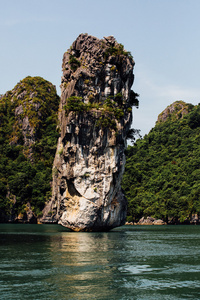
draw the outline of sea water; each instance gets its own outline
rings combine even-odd
[[[200,299],[200,226],[124,226],[108,232],[91,233],[71,232],[62,226],[56,225],[0,224],[0,300],[21,299],[77,299],[100,299],[104,300],[117,299],[157,299]]]

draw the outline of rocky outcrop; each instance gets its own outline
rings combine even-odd
[[[37,223],[37,219],[35,215],[32,210],[30,203],[28,202],[25,207],[24,212],[19,214],[15,220],[15,222],[22,223],[28,223],[33,224]]]
[[[175,101],[175,102],[168,106],[163,112],[159,114],[157,121],[157,123],[162,122],[164,122],[168,120],[169,119],[174,120],[182,118],[190,111],[193,106],[194,105],[186,103],[183,101]]]
[[[191,218],[190,219],[190,224],[197,225],[198,224],[199,226],[200,222],[200,216],[197,214],[192,214]]]
[[[38,139],[38,135],[41,135],[40,131],[43,126],[44,122],[51,114],[52,110],[57,109],[59,98],[56,93],[56,90],[54,85],[40,77],[32,77],[28,76],[22,80],[16,85],[12,91],[7,92],[4,96],[5,100],[7,98],[11,101],[14,111],[14,115],[15,121],[13,125],[13,130],[10,137],[10,144],[12,145],[23,144],[23,147],[27,149],[24,152],[29,159],[33,160],[33,147],[35,143]]]
[[[156,219],[152,217],[146,217],[148,218],[143,217],[139,220],[140,221],[134,224],[135,225],[166,225],[167,223],[160,219]]]
[[[129,52],[125,51],[122,45],[117,43],[113,36],[108,37],[101,40],[86,34],[80,34],[70,49],[64,54],[62,67],[63,71],[61,86],[62,91],[59,112],[60,135],[53,167],[53,187],[52,198],[45,208],[42,222],[57,222],[75,231],[92,231],[107,230],[124,224],[126,217],[126,201],[120,185],[124,170],[126,141],[132,121],[132,105],[137,102],[136,95],[131,89],[134,77],[133,73],[134,61]]]

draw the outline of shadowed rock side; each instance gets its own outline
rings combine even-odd
[[[64,55],[62,64],[63,74],[61,85],[61,99],[59,111],[60,135],[53,167],[53,187],[52,198],[45,208],[42,222],[57,222],[75,231],[99,231],[108,230],[124,224],[126,216],[126,201],[121,188],[121,181],[124,170],[125,160],[124,150],[126,146],[126,140],[132,121],[132,105],[137,102],[136,95],[131,89],[133,81],[133,70],[134,62],[131,55],[111,36],[101,40],[86,34],[81,34]]]

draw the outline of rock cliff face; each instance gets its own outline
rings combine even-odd
[[[64,54],[62,67],[63,73],[61,84],[61,100],[59,110],[60,135],[53,167],[53,189],[52,198],[45,208],[42,222],[57,222],[75,231],[94,231],[107,230],[124,224],[126,216],[126,201],[121,188],[121,181],[124,170],[125,160],[124,152],[126,145],[126,141],[132,121],[132,105],[137,102],[136,95],[131,89],[134,77],[133,72],[134,62],[130,53],[124,50],[123,45],[117,43],[114,37],[110,36],[101,40],[86,34],[80,34],[68,51]]]

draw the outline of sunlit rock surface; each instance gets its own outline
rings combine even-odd
[[[132,121],[132,105],[136,102],[135,94],[131,89],[134,77],[133,72],[134,61],[130,53],[123,49],[122,45],[117,43],[113,36],[108,37],[101,40],[86,34],[81,34],[64,55],[62,64],[63,74],[61,84],[61,99],[59,111],[59,119],[60,135],[53,167],[53,189],[51,201],[46,205],[42,222],[57,222],[75,231],[104,231],[125,224],[127,202],[121,189],[121,181],[124,170],[126,141]]]

